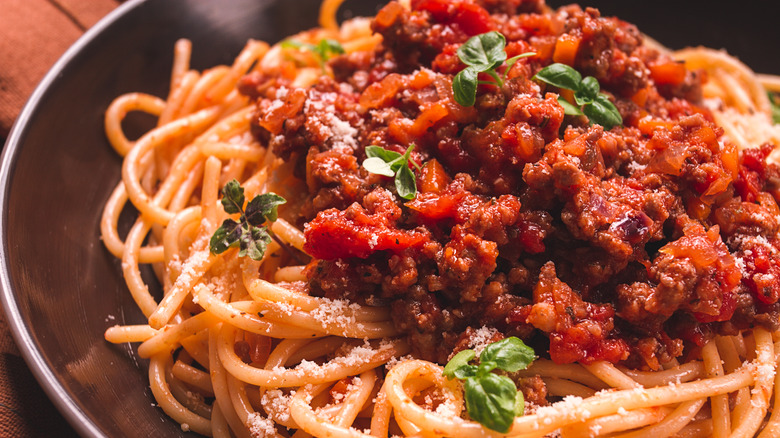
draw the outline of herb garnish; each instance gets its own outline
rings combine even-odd
[[[507,55],[505,51],[506,39],[502,34],[496,31],[492,31],[472,37],[457,49],[458,58],[468,66],[454,77],[452,87],[456,102],[463,106],[470,106],[474,105],[476,98],[477,84],[482,83],[492,84],[491,82],[478,80],[479,73],[486,73],[493,78],[495,85],[502,87],[508,72],[518,59],[535,55],[533,52],[524,53],[513,57],[507,60]],[[498,75],[495,70],[502,65],[506,60],[506,69],[503,77]]]
[[[580,73],[568,65],[555,63],[544,68],[537,73],[534,78],[546,83],[560,88],[574,91],[575,106],[561,97],[558,100],[567,115],[586,115],[592,124],[596,123],[601,125],[606,129],[622,124],[622,117],[615,106],[604,93],[600,93],[600,86],[596,78],[588,76],[583,79]]]
[[[283,48],[293,48],[311,52],[316,56],[320,65],[324,70],[325,63],[334,55],[344,54],[345,52],[344,48],[337,40],[325,38],[320,40],[316,45],[299,41],[294,39],[288,39],[279,44]]]
[[[284,198],[272,192],[255,196],[244,209],[245,196],[243,187],[234,179],[227,183],[222,189],[222,197],[221,202],[226,213],[231,214],[240,214],[239,222],[229,218],[224,220],[220,227],[215,231],[210,240],[210,250],[212,254],[220,254],[231,248],[240,247],[239,257],[247,255],[253,260],[260,261],[263,257],[267,247],[271,240],[271,231],[261,224],[267,221],[272,222],[278,218],[277,207],[287,202]]]
[[[780,100],[774,93],[768,92],[772,113],[772,120],[774,124],[780,124],[780,103],[777,102]]]
[[[417,190],[415,176],[408,164],[410,161],[419,171],[420,167],[415,161],[410,160],[410,155],[415,146],[413,143],[406,150],[403,155],[397,152],[391,151],[375,145],[365,147],[365,152],[368,158],[361,164],[365,169],[371,173],[382,175],[395,178],[395,185],[398,195],[405,199],[411,200],[416,196]]]
[[[496,368],[509,372],[514,372],[527,368],[535,358],[533,349],[514,336],[487,345],[480,355],[478,365],[472,365],[468,363],[476,357],[475,350],[464,350],[455,355],[445,366],[443,373],[447,378],[464,380],[464,392],[467,411],[471,418],[490,429],[505,433],[510,429],[515,417],[523,415],[525,402],[522,392],[517,390],[515,383],[508,376],[491,373]]]

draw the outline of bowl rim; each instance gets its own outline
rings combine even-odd
[[[98,39],[131,11],[138,8],[149,0],[128,0],[112,10],[77,39],[51,67],[29,97],[15,121],[11,129],[0,156],[0,236],[0,301],[9,329],[18,348],[28,367],[46,394],[61,414],[79,435],[87,437],[105,437],[106,435],[78,405],[49,367],[43,356],[38,344],[33,338],[30,330],[19,310],[11,283],[8,253],[8,223],[10,184],[21,147],[21,141],[28,129],[29,124],[41,107],[41,101],[51,88],[56,87],[61,75],[80,53],[94,41]]]

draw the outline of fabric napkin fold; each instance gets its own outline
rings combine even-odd
[[[5,139],[17,115],[37,84],[49,69],[68,47],[74,43],[85,31],[120,3],[116,0],[3,0],[0,15],[0,138]]]
[[[0,15],[0,145],[4,144],[13,123],[28,98],[45,74],[62,54],[88,29],[119,4],[118,0],[3,0]],[[41,388],[28,368],[13,340],[3,313],[0,311],[0,437],[69,437],[77,435],[60,414]]]

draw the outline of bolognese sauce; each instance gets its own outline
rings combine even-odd
[[[602,17],[596,9],[568,6],[552,11],[541,1],[411,0],[411,10],[391,1],[372,20],[372,29],[384,37],[377,50],[340,55],[327,62],[333,76],[322,75],[311,88],[296,88],[283,76],[248,75],[241,81],[240,90],[258,102],[252,132],[278,156],[290,161],[308,189],[298,220],[306,235],[308,294],[391,307],[394,325],[408,337],[414,356],[442,363],[467,345],[478,330],[487,326],[495,338],[519,336],[558,363],[606,361],[652,370],[701,346],[715,334],[727,334],[756,325],[778,330],[780,287],[780,166],[766,162],[772,145],[742,151],[724,137],[701,96],[707,76],[646,45],[636,27],[618,19]],[[453,99],[452,78],[465,67],[456,50],[472,36],[496,30],[505,36],[507,57],[534,52],[506,69],[504,84],[480,83],[474,107],[461,106]],[[534,79],[535,74],[552,63],[563,63],[594,79],[620,112],[623,123],[608,130],[582,116],[567,116],[557,99],[570,93]],[[413,144],[410,166],[416,169],[417,196],[407,201],[396,194],[392,178],[371,173],[361,166],[369,144],[402,154]]]

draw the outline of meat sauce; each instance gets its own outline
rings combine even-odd
[[[706,77],[645,46],[635,26],[574,5],[551,11],[538,0],[412,0],[411,12],[394,1],[381,8],[371,26],[384,40],[375,51],[343,55],[328,61],[334,76],[323,76],[309,89],[292,88],[289,79],[252,74],[243,79],[240,89],[258,102],[253,132],[278,155],[291,162],[309,190],[298,221],[305,228],[306,250],[314,259],[306,268],[309,294],[391,307],[395,326],[407,335],[416,356],[441,363],[468,345],[475,330],[484,327],[520,337],[558,363],[605,360],[650,370],[701,345],[715,333],[731,333],[758,324],[777,329],[780,312],[780,208],[780,169],[766,160],[772,145],[740,152],[729,142],[702,103],[701,86]],[[504,86],[480,85],[474,107],[462,107],[453,100],[452,79],[464,66],[455,52],[470,36],[495,29],[507,37],[507,56],[536,52],[510,67]],[[532,79],[536,72],[555,61],[569,64],[585,76],[594,76],[621,113],[623,124],[608,131],[582,117],[566,116],[557,101],[559,90]],[[368,144],[403,153],[412,143],[418,191],[415,198],[407,201],[396,195],[392,178],[369,173],[361,166]]]

